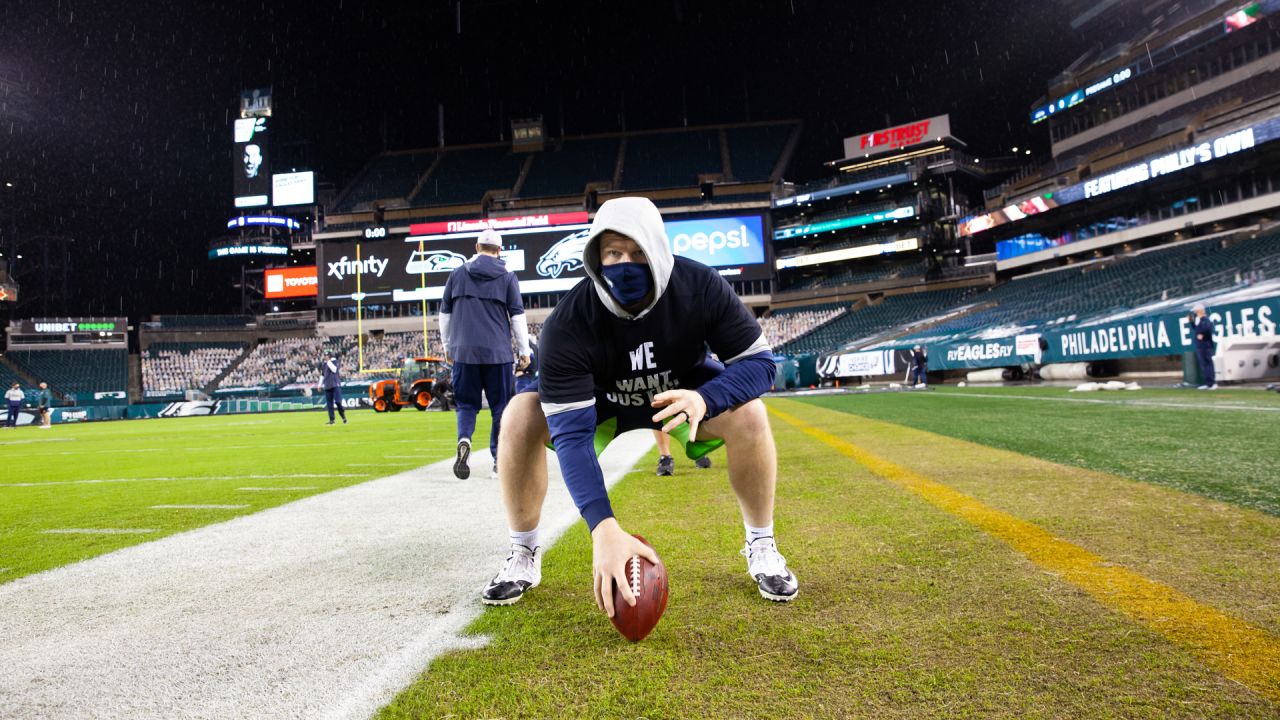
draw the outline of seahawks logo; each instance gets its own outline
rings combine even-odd
[[[419,250],[412,253],[404,271],[409,274],[417,274],[443,272],[450,271],[462,267],[466,261],[466,257],[460,254],[449,251],[425,251]]]

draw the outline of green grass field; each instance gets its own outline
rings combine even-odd
[[[769,399],[780,466],[776,522],[781,549],[801,580],[801,597],[786,606],[761,601],[739,555],[743,530],[720,451],[708,472],[678,458],[676,477],[656,478],[652,453],[610,493],[622,526],[649,538],[670,568],[671,592],[667,613],[651,637],[635,645],[622,639],[590,599],[590,537],[579,523],[545,554],[542,584],[514,607],[486,609],[467,633],[486,639],[484,647],[441,655],[380,714],[380,718],[561,717],[853,717],[1280,718],[1280,474],[1275,467],[1280,397],[1263,393],[1171,391],[1078,395],[1047,388],[974,389]],[[0,433],[0,568],[0,581],[448,457],[452,451],[452,415],[354,413],[351,426],[324,427],[318,412],[113,423]],[[148,535],[72,536],[40,533],[58,527],[152,528]],[[247,504],[246,509],[160,511],[158,504]],[[310,488],[272,492],[238,490],[248,487]]]
[[[415,467],[452,456],[454,445],[453,414],[404,412],[379,415],[364,411],[347,413],[351,424],[327,426],[323,411],[60,425],[48,431],[24,428],[0,432],[0,569],[0,582],[136,544]],[[149,530],[139,534],[50,534],[65,529]],[[152,508],[158,505],[226,505],[230,508]],[[476,437],[487,437],[488,421],[482,413]]]

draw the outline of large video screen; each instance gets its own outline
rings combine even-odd
[[[253,117],[236,119],[233,124],[234,136],[233,169],[235,206],[240,208],[257,207],[269,204],[272,187],[269,158],[268,133],[268,117]]]
[[[276,207],[298,205],[310,205],[314,203],[314,172],[310,171],[278,174],[272,175],[272,205]]]
[[[447,235],[415,236],[363,242],[356,242],[326,243],[317,247],[320,305],[354,304],[357,293],[361,293],[363,302],[375,304],[440,299],[448,273],[460,266],[474,254],[476,232]],[[714,267],[728,280],[763,280],[772,276],[763,239],[765,230],[761,215],[675,220],[665,223],[673,252]],[[585,276],[581,256],[587,239],[588,223],[545,228],[504,231],[502,256],[508,269],[516,273],[523,294],[558,292],[570,289]]]

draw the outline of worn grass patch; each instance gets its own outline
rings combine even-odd
[[[858,394],[796,398],[804,402],[996,447],[1056,462],[1120,475],[1280,515],[1280,463],[1275,462],[1280,439],[1280,395],[1258,391],[1145,390],[1134,392],[1071,394],[1065,388],[997,387],[932,390],[928,392]]]
[[[26,427],[0,433],[0,554],[1,582],[95,556],[124,547],[265,509],[310,495],[393,474],[451,456],[454,443],[454,414],[406,412],[377,415],[371,412],[349,412],[350,424],[327,426],[322,411],[129,421],[57,426],[48,432]],[[131,534],[45,534],[44,530],[69,529],[149,529],[154,532]],[[237,509],[151,509],[155,505],[248,505]],[[487,437],[488,424],[483,413],[476,437]],[[266,490],[243,491],[247,486]]]
[[[682,464],[674,478],[653,478],[649,458],[611,493],[623,527],[648,536],[669,566],[672,589],[667,614],[651,636],[637,645],[623,640],[590,601],[590,540],[583,526],[574,527],[545,557],[543,583],[516,606],[487,610],[470,631],[490,638],[487,648],[442,656],[383,712],[380,718],[457,717],[902,717],[1252,717],[1274,714],[1277,708],[1244,687],[1213,672],[1179,647],[1096,603],[1081,590],[1038,568],[998,540],[871,475],[833,450],[780,423],[775,425],[781,468],[777,522],[780,546],[801,580],[801,596],[789,606],[761,601],[737,554],[743,530],[719,453],[717,469],[700,473]],[[971,445],[977,455],[996,452]]]

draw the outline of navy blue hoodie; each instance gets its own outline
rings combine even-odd
[[[451,272],[444,289],[441,305],[441,315],[448,315],[445,344],[452,361],[473,364],[513,364],[511,317],[524,314],[518,281],[514,273],[509,272],[501,259],[479,253],[460,268]]]

